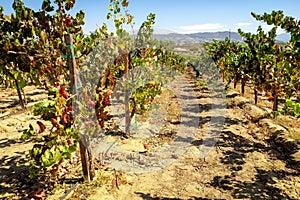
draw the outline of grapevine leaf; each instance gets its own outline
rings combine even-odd
[[[41,121],[37,121],[37,123],[39,127],[39,133],[43,133],[45,131],[46,127]]]
[[[300,103],[296,103],[294,106],[294,113],[298,118],[300,115]]]
[[[52,6],[51,5],[51,1],[49,0],[44,0],[42,6],[42,10],[44,10],[48,12],[50,12],[54,11],[54,7]]]
[[[293,108],[294,106],[294,102],[290,99],[286,99],[286,103],[285,103],[287,107]]]

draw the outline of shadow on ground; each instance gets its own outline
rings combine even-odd
[[[7,155],[3,156],[0,160],[1,165],[0,168],[0,192],[1,196],[4,195],[15,195],[21,198],[25,198],[28,194],[36,189],[43,187],[40,180],[36,179],[29,179],[29,158],[26,151],[16,151],[11,155]],[[20,142],[13,140],[2,139],[0,142],[0,148],[4,148]]]
[[[152,197],[150,196],[152,195],[139,192],[136,192],[136,194],[137,194],[145,200],[182,200],[179,198],[175,198],[159,197]],[[210,200],[207,198],[200,198],[196,197],[192,197],[187,200]],[[222,199],[214,199],[217,200],[224,200]]]
[[[14,156],[5,156],[1,159],[0,160],[1,164],[0,171],[0,180],[1,184],[0,189],[0,194],[15,194],[19,196],[20,195],[26,192],[28,185],[32,185],[34,184],[28,177],[28,172],[29,168],[24,164],[28,163],[28,160],[23,156],[24,152],[16,152]]]
[[[276,183],[281,180],[285,180],[290,176],[298,177],[300,175],[298,171],[290,172],[275,169],[271,170],[264,170],[255,168],[255,178],[250,181],[246,181],[244,182],[236,180],[235,177],[236,172],[242,170],[243,166],[246,162],[245,160],[247,153],[256,152],[260,152],[265,153],[269,155],[273,155],[284,162],[289,163],[288,157],[281,157],[276,154],[280,153],[270,146],[266,144],[254,142],[247,139],[230,131],[223,131],[222,136],[222,140],[217,143],[217,146],[220,148],[226,147],[227,150],[223,150],[222,152],[224,155],[221,159],[221,163],[231,166],[231,175],[219,176],[215,176],[212,182],[211,181],[211,186],[221,189],[230,191],[233,197],[239,199],[245,199],[243,198],[252,199],[291,199],[288,195],[283,192]],[[294,165],[291,169],[295,169]],[[288,165],[286,167],[290,168]]]

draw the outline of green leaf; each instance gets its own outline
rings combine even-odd
[[[41,165],[44,167],[49,167],[53,165],[54,164],[53,157],[49,149],[47,149],[41,157]]]
[[[108,7],[110,11],[113,11],[114,9],[113,5],[110,4]]]
[[[48,90],[48,94],[49,96],[54,95],[57,93],[58,89],[55,87],[50,88]]]
[[[27,85],[26,81],[22,78],[20,79],[18,79],[18,83],[20,88],[22,89],[23,88]]]
[[[21,140],[28,140],[30,137],[35,135],[35,132],[31,124],[29,125],[29,129],[24,130],[22,136],[21,135]]]
[[[124,65],[120,65],[119,68],[120,70],[124,71],[125,70],[125,66]]]
[[[54,11],[54,7],[52,6],[51,5],[51,1],[49,0],[44,0],[42,4],[42,10],[44,10],[48,12],[50,12]]]
[[[76,145],[73,145],[69,147],[69,152],[72,153],[76,151]]]
[[[30,152],[31,157],[34,158],[39,158],[43,150],[43,147],[39,146],[34,146],[32,150]]]
[[[294,106],[294,102],[290,99],[286,99],[285,105],[288,107],[293,108]]]
[[[32,178],[36,177],[38,174],[40,170],[41,169],[37,166],[31,163],[29,169],[29,173],[30,173],[29,177]]]
[[[112,19],[112,14],[110,13],[107,14],[107,18],[108,20]]]
[[[51,149],[51,150],[53,157],[53,162],[55,163],[61,160],[62,156],[60,150],[58,148],[54,147]]]
[[[84,10],[80,10],[76,15],[76,20],[78,20],[79,24],[83,24],[82,25],[84,24],[84,20],[85,14]]]
[[[296,103],[294,106],[294,113],[298,118],[300,115],[300,103]]]

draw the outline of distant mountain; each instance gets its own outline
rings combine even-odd
[[[289,36],[291,35],[287,33],[283,33],[278,35],[277,36],[277,40],[280,41],[284,42],[285,43],[289,41],[291,36]]]
[[[188,35],[194,38],[199,40],[212,41],[213,39],[218,40],[225,40],[226,36],[227,37],[232,40],[237,41],[243,42],[242,41],[242,37],[237,33],[235,32],[224,31],[220,32],[206,32],[190,34]]]
[[[240,42],[243,42],[242,38],[237,32],[221,31],[219,32],[203,32],[188,34],[170,33],[164,34],[158,33],[154,33],[153,36],[156,39],[166,41],[173,41],[180,44],[189,43],[198,43],[211,42],[213,39],[218,40],[225,40],[226,36],[232,40]],[[290,37],[290,35],[286,33],[282,33],[277,36],[277,38],[276,38],[278,42],[285,43],[289,41]]]
[[[224,31],[220,32],[203,32],[188,34],[171,33],[167,34],[155,34],[154,32],[153,37],[156,39],[166,41],[164,40],[169,40],[173,41],[177,43],[200,43],[209,42],[213,40],[213,39],[218,40],[225,40],[226,37],[228,37],[233,40],[242,42],[242,40],[241,36],[237,33],[235,32]]]

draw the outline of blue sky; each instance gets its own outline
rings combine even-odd
[[[283,10],[285,15],[292,16],[300,20],[300,0],[213,0],[133,0],[129,0],[129,9],[131,14],[135,16],[134,20],[136,23],[136,29],[145,20],[147,15],[151,12],[156,14],[156,21],[155,28],[162,32],[172,31],[173,32],[186,33],[214,31],[235,31],[239,28],[248,32],[255,32],[259,23],[267,30],[268,26],[261,22],[257,22],[249,13],[254,12],[260,14],[274,10]],[[110,0],[76,0],[75,12],[81,9],[86,10],[86,24],[83,29],[87,33],[94,30],[97,26],[101,26],[106,20],[107,8]],[[43,0],[24,0],[25,4],[33,9],[38,10],[41,6]],[[11,6],[14,0],[0,0],[0,4],[4,7],[6,15],[12,12]]]

